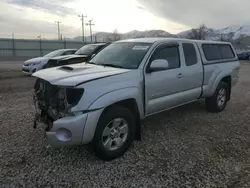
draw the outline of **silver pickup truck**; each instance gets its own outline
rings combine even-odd
[[[91,143],[97,156],[104,160],[111,160],[124,154],[134,140],[140,140],[140,120],[148,116],[204,98],[207,110],[211,112],[221,112],[225,107],[231,96],[231,89],[238,82],[239,63],[235,51],[230,43],[220,42],[196,41],[180,39],[158,38],[144,38],[119,41],[111,44],[87,62],[68,66],[64,66],[38,71],[32,75],[37,78],[34,88],[34,101],[36,108],[36,114],[34,122],[35,128],[38,121],[46,124],[46,133],[49,144],[55,147],[65,147]]]

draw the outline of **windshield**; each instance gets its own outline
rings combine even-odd
[[[122,42],[118,43],[114,43],[105,48],[94,57],[92,58],[90,63],[101,65],[105,65],[109,66],[118,67],[129,69],[137,69],[139,66],[143,58],[152,44],[150,43],[141,43],[125,42]]]
[[[92,55],[95,50],[100,46],[97,45],[86,45],[84,46],[78,50],[75,54],[78,55]]]
[[[45,55],[44,57],[54,57],[59,56],[65,51],[63,50],[57,50],[53,51]]]

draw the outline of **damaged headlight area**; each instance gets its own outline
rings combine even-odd
[[[36,127],[37,121],[39,120],[43,122],[48,125],[47,129],[51,128],[53,122],[61,118],[71,115],[71,108],[77,105],[81,98],[84,92],[84,88],[74,88],[57,86],[53,85],[46,81],[45,80],[37,79],[34,88],[34,93],[33,97],[34,103],[36,110],[36,115],[34,123],[34,127]]]

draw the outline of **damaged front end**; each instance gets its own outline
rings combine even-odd
[[[84,88],[76,88],[59,86],[53,85],[46,81],[38,78],[35,83],[34,90],[33,99],[36,111],[36,113],[34,121],[34,128],[38,127],[37,126],[37,122],[41,122],[47,125],[46,130],[47,131],[48,131],[52,128],[53,124],[53,122],[64,117],[72,115],[71,108],[77,105],[81,98],[84,92]]]

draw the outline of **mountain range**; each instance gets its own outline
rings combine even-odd
[[[207,37],[206,35],[206,40],[220,40],[223,35],[224,40],[225,39],[232,40],[236,40],[242,38],[249,37],[250,39],[250,25],[244,25],[240,26],[232,26],[220,29],[216,29],[208,28]],[[121,39],[140,38],[151,37],[165,37],[184,38],[188,38],[189,34],[191,30],[184,31],[177,34],[172,34],[166,31],[162,30],[154,30],[140,31],[135,30],[125,33],[117,34],[115,35],[120,37],[118,38]],[[93,35],[93,41],[97,40],[99,42],[105,42],[111,40],[114,36],[115,34],[110,32],[98,32],[94,34]],[[73,38],[73,40],[82,40],[82,39],[81,35],[77,37]],[[90,41],[90,37],[86,37],[86,41]]]
[[[114,36],[114,35],[119,36],[119,39],[125,39],[138,38],[155,37],[176,37],[176,36],[167,32],[163,30],[154,30],[140,31],[134,30],[126,33],[122,33],[116,34],[109,32],[98,32],[94,34],[93,35],[93,39],[95,42],[95,39],[100,42],[105,42],[115,37]],[[78,36],[78,37],[73,38],[73,40],[82,40],[82,36]],[[90,41],[91,40],[90,36],[84,38],[86,38],[86,41]]]
[[[227,39],[234,40],[235,40],[246,37],[250,37],[250,25],[246,25],[242,26],[233,26],[220,29],[214,29],[208,28],[207,33],[206,40],[217,40],[221,39],[222,36]],[[176,34],[181,38],[187,38],[191,30],[189,30]]]

